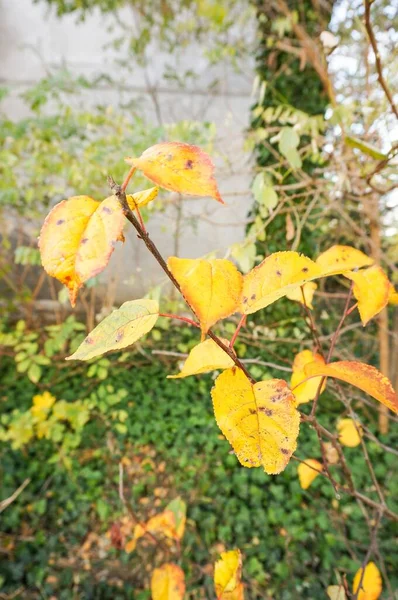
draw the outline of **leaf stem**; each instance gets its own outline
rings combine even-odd
[[[200,325],[196,322],[189,318],[173,314],[163,313],[159,313],[159,316],[162,317],[180,320],[190,324],[191,325],[195,327],[200,328]]]
[[[136,168],[133,164],[130,169],[125,179],[120,187],[122,192],[124,193],[128,185],[130,180],[134,174],[136,170]]]
[[[244,325],[246,321],[247,315],[242,315],[242,316],[231,339],[229,346],[231,349],[233,348],[240,331],[241,327],[244,326]]]

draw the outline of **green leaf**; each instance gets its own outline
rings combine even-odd
[[[387,158],[387,155],[382,152],[375,146],[364,141],[359,138],[348,136],[346,136],[345,140],[347,145],[348,145],[359,150],[363,153],[377,160],[383,160]]]
[[[29,368],[27,374],[30,380],[34,383],[38,383],[41,377],[42,371],[41,367],[37,364],[36,363],[32,363]]]
[[[301,158],[297,150],[297,148],[300,142],[300,137],[296,131],[291,127],[287,126],[282,128],[278,145],[280,153],[286,158],[293,169],[301,168],[302,164]]]
[[[265,173],[262,172],[257,174],[253,182],[252,187],[253,194],[257,203],[269,210],[273,209],[277,206],[278,202],[278,197],[273,187],[268,183],[268,179]]]
[[[154,327],[159,315],[159,307],[156,301],[149,299],[142,299],[127,302],[104,319],[85,339],[74,354],[66,358],[66,360],[88,360],[111,350],[118,350],[131,345]]]

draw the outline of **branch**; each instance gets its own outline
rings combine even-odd
[[[0,513],[2,513],[10,504],[16,500],[16,499],[22,492],[25,488],[30,483],[31,479],[27,478],[15,491],[11,496],[5,499],[0,502]]]
[[[396,106],[391,92],[384,78],[383,73],[383,69],[381,61],[376,38],[373,29],[370,18],[371,0],[365,0],[365,26],[375,57],[378,80],[387,98],[392,110],[398,120],[398,110]]]
[[[184,298],[180,285],[168,267],[166,262],[155,244],[150,238],[148,232],[143,230],[139,222],[131,210],[127,202],[125,193],[121,186],[116,184],[112,177],[108,177],[108,182],[112,191],[118,198],[124,214],[127,219],[133,226],[136,230],[140,239],[142,239],[150,253],[151,253],[176,289],[180,292],[181,296]],[[237,367],[241,369],[249,380],[253,383],[255,382],[244,365],[238,358],[233,350],[226,345],[210,330],[206,333],[220,348],[224,350],[233,361]],[[191,311],[195,314],[191,306],[187,303]]]

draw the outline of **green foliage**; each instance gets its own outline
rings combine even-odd
[[[219,433],[211,413],[209,395],[211,377],[170,382],[165,377],[171,370],[154,364],[139,368],[140,355],[132,355],[137,367],[126,368],[123,363],[113,363],[108,380],[90,392],[91,381],[82,373],[57,383],[56,364],[46,368],[44,381],[60,404],[58,424],[72,437],[67,448],[51,436],[39,439],[36,435],[18,451],[0,443],[3,496],[8,497],[27,476],[31,482],[20,497],[3,513],[1,533],[7,547],[12,548],[13,560],[0,563],[4,592],[10,593],[22,585],[31,587],[32,599],[44,594],[66,600],[70,598],[70,583],[77,571],[79,576],[74,585],[75,598],[98,597],[108,599],[144,598],[149,576],[142,567],[150,559],[151,547],[129,555],[105,545],[101,551],[105,533],[123,512],[117,489],[118,463],[123,456],[135,465],[132,478],[126,476],[126,489],[141,519],[146,520],[147,503],[163,490],[167,498],[157,501],[160,507],[179,494],[188,504],[188,524],[183,543],[182,566],[186,574],[189,598],[213,597],[212,575],[205,566],[218,555],[220,545],[241,547],[244,557],[244,578],[248,600],[271,598],[291,600],[300,595],[313,600],[323,597],[325,588],[332,581],[335,565],[351,574],[358,566],[351,553],[362,555],[368,544],[367,527],[360,510],[347,496],[337,498],[329,482],[319,477],[308,492],[299,487],[296,464],[292,461],[284,473],[276,478],[268,476],[259,469],[242,469],[234,456],[227,452],[228,444]],[[29,412],[36,387],[16,377],[12,362],[6,359],[2,368],[2,393],[8,415],[15,410]],[[392,510],[398,493],[397,484],[391,474],[394,468],[392,457],[370,442],[369,453]],[[345,452],[357,486],[367,490],[371,484],[363,458],[357,450],[347,448]],[[325,397],[319,417],[324,426],[332,428],[340,414],[339,404]],[[393,538],[386,524],[380,535],[380,550],[392,571],[394,555]],[[308,456],[319,450],[315,433],[306,427],[302,434],[299,457]],[[82,546],[89,533],[100,537],[85,555]],[[188,341],[188,328],[183,328],[172,343]],[[89,410],[90,418],[82,430],[80,412]],[[100,577],[101,570],[109,564],[114,565],[106,580]],[[377,433],[375,414],[370,427]],[[388,444],[394,443],[390,435],[383,440]],[[25,416],[24,430],[30,429]],[[66,451],[67,461],[59,458]]]

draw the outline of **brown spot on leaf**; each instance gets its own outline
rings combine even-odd
[[[248,300],[247,296],[246,298],[245,296],[243,299],[243,304],[247,304]]]
[[[115,341],[116,343],[120,342],[124,335],[124,332],[122,331],[118,331],[116,335]]]
[[[289,450],[282,448],[281,447],[281,452],[286,455],[290,454],[289,453]]]
[[[103,207],[102,208],[102,212],[106,213],[107,214],[112,214],[112,210],[109,207],[105,206]]]
[[[57,219],[56,225],[62,225],[65,221],[65,219],[59,219],[58,221]]]
[[[268,416],[272,416],[273,412],[272,410],[264,407],[260,408],[260,410],[266,414]]]
[[[193,161],[190,159],[186,161],[185,167],[188,169],[192,169],[193,167]]]
[[[88,336],[84,341],[86,344],[90,344],[90,345],[94,343],[94,342],[93,338],[92,338]]]
[[[256,298],[256,294],[255,293],[251,296],[251,300],[255,300]]]
[[[256,413],[255,409],[249,408],[249,413],[251,414],[255,414]]]
[[[282,275],[281,271],[277,270],[276,273],[279,277],[280,276]]]
[[[81,240],[81,244],[84,244],[88,242],[88,238],[84,238]]]
[[[307,267],[303,267],[305,268],[302,268],[302,272],[304,272],[304,273],[308,272],[309,269]]]

